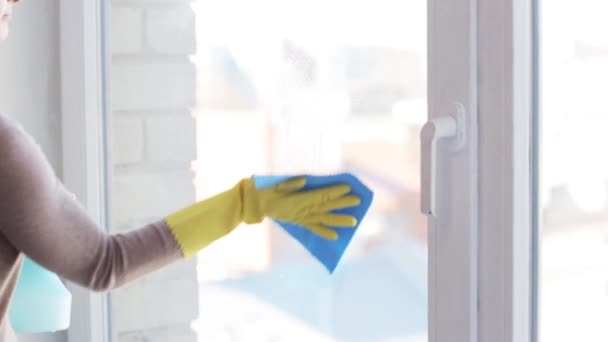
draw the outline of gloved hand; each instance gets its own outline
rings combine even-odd
[[[256,189],[253,178],[243,179],[231,189],[182,209],[166,217],[166,221],[180,247],[185,258],[190,257],[216,240],[228,234],[241,223],[260,223],[266,216],[280,221],[297,224],[324,238],[335,240],[338,236],[334,228],[347,228],[356,226],[356,218],[349,215],[334,214],[330,211],[360,205],[360,199],[356,196],[348,194],[351,190],[349,185],[338,185],[299,192],[306,184],[305,177],[297,177],[268,188]]]

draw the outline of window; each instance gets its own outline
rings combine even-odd
[[[568,3],[545,1],[541,9],[541,95],[542,119],[541,176],[543,184],[540,199],[542,211],[540,302],[541,341],[606,341],[608,336],[605,320],[608,314],[608,200],[608,167],[605,149],[608,112],[603,102],[608,76],[608,39],[605,35],[606,23],[602,16],[608,8],[604,2],[588,1],[578,2],[575,9]],[[567,12],[568,26],[562,21]]]
[[[251,2],[198,0],[193,2],[84,4],[62,8],[62,43],[65,155],[68,184],[102,220],[104,210],[112,233],[132,229],[223,189],[250,173],[334,172],[347,170],[357,174],[377,192],[375,205],[335,274],[330,276],[278,228],[269,224],[243,228],[200,253],[199,257],[148,276],[110,295],[108,306],[98,297],[76,291],[78,306],[84,313],[71,333],[72,340],[127,341],[146,339],[165,341],[284,339],[303,336],[315,340],[351,339],[391,341],[532,341],[535,335],[534,254],[534,152],[533,6],[523,0],[492,2],[431,0],[408,2]],[[442,139],[433,155],[419,154],[419,133],[425,122],[444,118],[456,123],[455,137]],[[426,219],[419,212],[421,197],[439,209]],[[107,307],[108,328],[96,318]],[[432,179],[423,171],[434,164],[439,171]],[[104,121],[81,113],[104,113]]]
[[[199,341],[304,340],[427,341],[427,222],[420,212],[419,132],[426,119],[426,3],[422,0],[408,2],[244,1],[199,0],[188,4],[114,4],[111,9],[108,115],[107,122],[112,142],[109,192],[112,233],[132,229],[190,203],[219,193],[250,174],[336,173],[345,171],[355,173],[376,192],[374,205],[336,272],[332,276],[284,231],[269,222],[252,227],[244,226],[200,253],[194,262],[177,264],[126,286],[111,295],[112,338],[117,341],[144,339]]]

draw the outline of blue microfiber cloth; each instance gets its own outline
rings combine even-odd
[[[334,211],[334,213],[341,214],[347,214],[355,216],[358,220],[356,227],[352,228],[336,229],[339,235],[337,240],[327,240],[319,237],[306,229],[294,224],[273,220],[278,224],[297,240],[332,273],[336,267],[367,212],[373,200],[373,192],[368,188],[358,179],[353,175],[349,173],[341,173],[341,174],[325,176],[301,175],[279,176],[254,176],[254,181],[258,189],[269,187],[279,183],[289,178],[303,176],[307,178],[307,184],[302,190],[309,190],[325,186],[345,183],[351,186],[351,194],[359,196],[361,200],[361,204],[357,206]]]
[[[34,333],[51,332],[68,329],[70,323],[71,301],[71,295],[55,273],[50,272],[30,259],[25,257],[15,293],[10,305],[9,314],[11,325],[16,332],[23,333]]]

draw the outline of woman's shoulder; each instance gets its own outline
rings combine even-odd
[[[33,139],[26,131],[22,125],[16,120],[11,118],[5,114],[0,112],[0,149],[5,148],[12,148],[18,146],[22,148],[32,144],[36,145]]]
[[[31,188],[35,185],[39,187],[43,185],[42,183],[48,183],[54,174],[53,171],[40,146],[34,139],[23,127],[19,122],[1,113],[0,115],[0,189],[8,187],[6,182],[11,182],[13,185],[24,184]]]
[[[19,135],[23,134],[23,127],[16,121],[0,111],[0,141],[7,142],[7,139],[15,138]]]
[[[14,120],[10,118],[5,114],[0,112],[0,150],[7,147],[9,141],[13,139],[16,132],[15,124]]]
[[[0,131],[3,131],[7,126],[10,122],[10,118],[6,115],[4,113],[0,112]]]

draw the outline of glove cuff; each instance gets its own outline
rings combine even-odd
[[[260,199],[259,192],[257,191],[253,177],[251,177],[242,180],[239,184],[241,198],[242,208],[242,214],[243,222],[250,224],[254,224],[262,222],[264,218],[264,213],[263,206]]]

